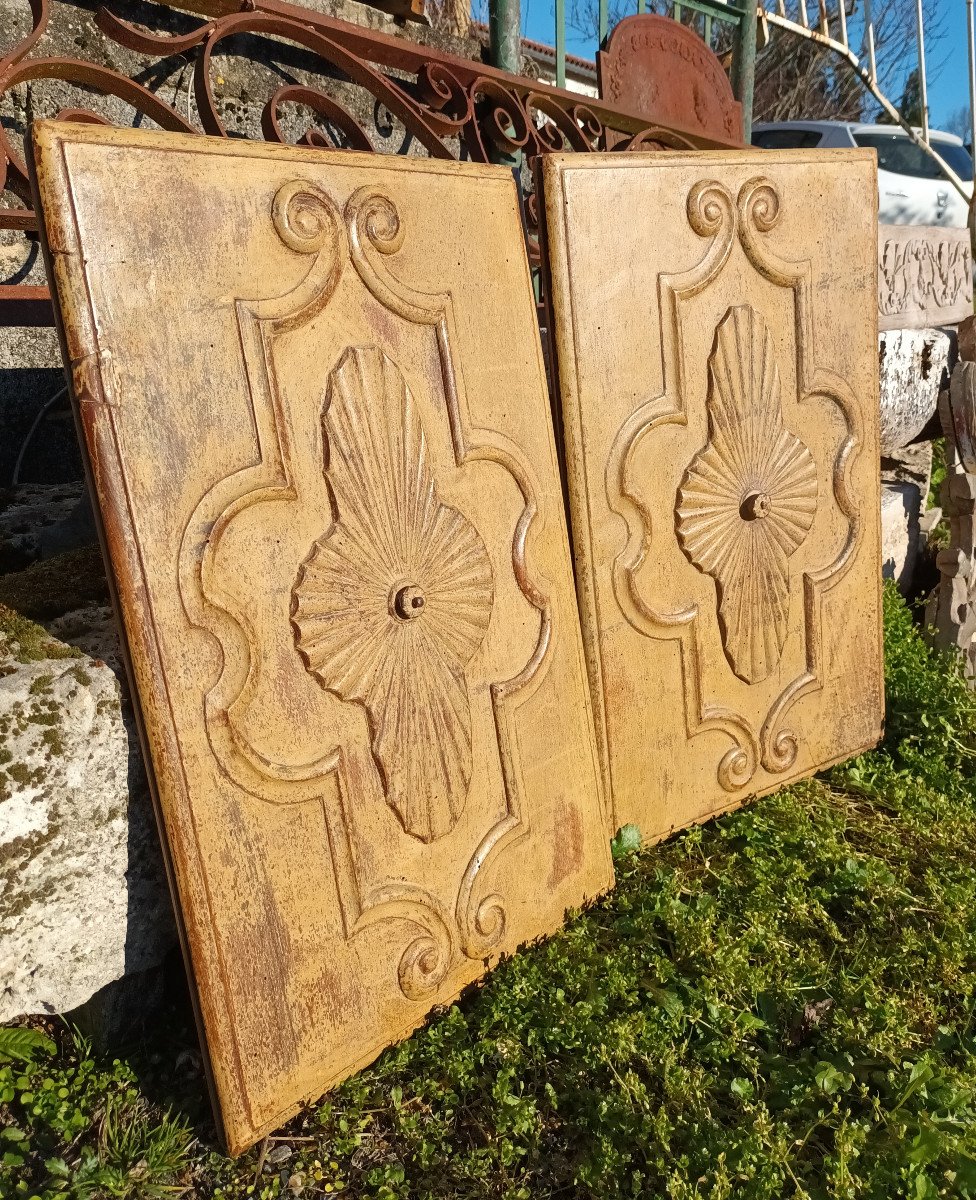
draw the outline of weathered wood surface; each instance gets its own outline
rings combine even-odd
[[[878,230],[878,305],[880,330],[917,329],[958,323],[973,314],[973,287],[971,243],[968,229],[945,227],[879,225]]]
[[[706,43],[691,29],[667,17],[653,14],[639,14],[624,18],[613,29],[605,49],[596,53],[600,95],[605,101],[632,110],[659,124],[672,124],[721,140],[741,143],[743,135],[741,104],[736,101],[725,69]]]
[[[759,152],[655,156],[653,161],[611,156],[583,164],[558,155],[541,162],[577,579],[599,739],[615,827],[635,822],[650,841],[876,743],[882,720],[874,163],[864,152]],[[613,238],[606,238],[606,212],[629,214]]]
[[[126,632],[226,1136],[235,1153],[406,1033],[520,943],[558,928],[566,911],[612,883],[585,669],[539,339],[514,183],[506,169],[47,123],[36,128],[36,177],[72,381]]]

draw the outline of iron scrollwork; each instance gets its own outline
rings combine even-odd
[[[220,81],[215,59],[244,54],[262,61],[279,53],[305,55],[302,71],[310,80],[287,79],[271,90],[260,116],[260,130],[244,130],[244,135],[320,148],[419,153],[437,158],[486,162],[520,154],[526,159],[553,151],[647,150],[690,147],[704,143],[598,102],[417,43],[343,22],[280,0],[240,0],[240,11],[214,15],[181,32],[153,32],[101,7],[93,18],[105,41],[147,61],[143,69],[127,75],[106,65],[67,56],[38,56],[34,52],[49,27],[52,0],[30,0],[31,31],[0,58],[0,107],[22,86],[53,80],[81,90],[85,103],[57,111],[59,118],[112,124],[107,114],[87,105],[87,94],[119,101],[164,130],[222,137],[241,136],[241,130],[231,129],[214,83]],[[0,229],[36,230],[25,159],[11,132],[16,120],[0,127],[0,190],[8,207],[0,207]],[[363,101],[403,132],[400,139],[377,138],[362,118]],[[163,29],[194,19],[163,2],[146,8]],[[185,96],[167,102],[160,93],[161,81],[193,69]],[[539,259],[534,204],[525,206],[529,257]],[[0,324],[4,321],[17,289],[0,281]]]

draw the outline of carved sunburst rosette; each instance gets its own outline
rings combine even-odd
[[[330,376],[323,421],[327,475],[337,516],[331,529],[317,541],[299,571],[293,591],[292,614],[297,646],[310,673],[339,698],[363,703],[369,719],[373,755],[382,776],[387,800],[408,833],[428,843],[452,830],[464,806],[471,775],[471,715],[465,669],[486,635],[494,599],[490,559],[480,535],[462,513],[438,499],[418,407],[397,366],[376,347],[350,347]]]
[[[790,599],[789,557],[798,549],[814,522],[818,492],[816,465],[808,448],[784,426],[781,399],[781,384],[772,339],[761,314],[748,305],[731,307],[717,328],[715,346],[709,361],[708,441],[689,466],[679,487],[677,509],[678,539],[689,561],[716,581],[719,623],[725,654],[735,674],[749,684],[768,678],[779,662],[787,636]]]

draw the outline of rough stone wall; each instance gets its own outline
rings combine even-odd
[[[148,793],[129,714],[119,682],[115,628],[104,611],[73,616],[76,628],[82,624],[95,656],[82,652],[22,621],[0,616],[0,1022],[28,1012],[67,1012],[88,1000],[98,989],[128,973],[144,971],[160,963],[173,939],[174,928]],[[116,653],[115,670],[97,655],[96,644]]]

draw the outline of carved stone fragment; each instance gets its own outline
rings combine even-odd
[[[891,455],[909,445],[923,430],[936,412],[939,394],[948,379],[947,372],[951,343],[948,334],[935,329],[886,331],[879,334],[879,376],[880,444],[882,454]]]
[[[951,543],[936,556],[941,581],[929,600],[926,614],[928,627],[934,630],[933,641],[939,647],[961,651],[966,673],[971,679],[976,678],[976,486],[976,362],[959,361],[953,371],[949,388],[940,395],[939,410],[945,436],[947,474],[941,488],[943,513],[949,523]]]
[[[920,442],[881,459],[881,501],[882,571],[884,578],[894,580],[906,595],[910,593],[925,534],[923,527],[927,519],[925,507],[930,484],[932,461],[932,442]]]
[[[880,629],[877,343],[873,283],[875,243],[873,158],[866,153],[744,152],[724,155],[657,155],[652,163],[623,155],[582,162],[558,154],[541,163],[577,582],[597,725],[615,827],[634,822],[650,841],[872,745],[879,737],[883,712]],[[609,242],[600,232],[610,203],[632,215],[626,234]],[[841,230],[829,216],[860,201]]]
[[[957,341],[958,357],[969,362],[976,361],[976,316],[970,315],[957,326]]]
[[[513,177],[505,169],[187,138],[55,123],[38,126],[36,173],[72,380],[127,636],[225,1132],[236,1152],[404,1035],[517,945],[558,928],[566,912],[612,882],[600,781],[543,366]]]
[[[956,323],[973,314],[972,256],[969,230],[964,228],[888,225],[878,227],[878,298],[879,326],[881,330],[922,328]]]

